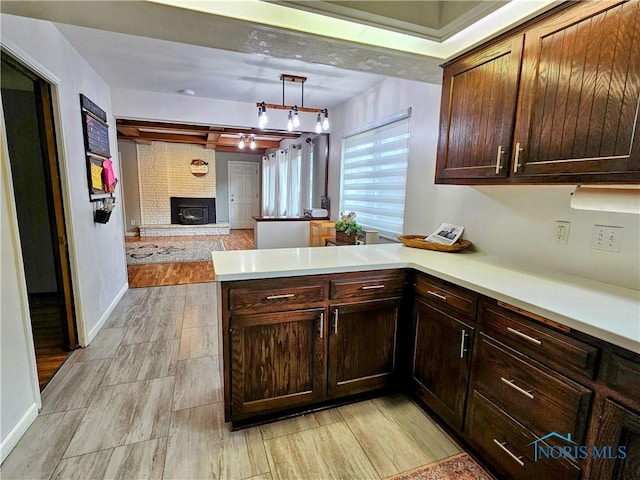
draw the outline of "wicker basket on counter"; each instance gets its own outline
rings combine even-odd
[[[344,243],[354,244],[355,245],[356,244],[357,236],[355,235],[348,235],[341,231],[336,231],[336,241]]]
[[[472,242],[462,239],[452,245],[446,245],[429,242],[423,239],[428,235],[402,235],[397,237],[400,242],[409,247],[448,252],[458,252],[466,249],[472,246]]]

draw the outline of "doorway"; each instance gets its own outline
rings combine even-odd
[[[259,164],[251,162],[246,162],[228,161],[229,209],[229,221],[231,229],[247,229],[254,228],[254,223],[253,216],[259,215],[259,176],[258,172]]]
[[[77,339],[67,242],[51,95],[51,86],[33,72],[2,51],[1,58],[0,82],[10,165],[28,298],[39,383],[41,391],[67,358],[71,350],[77,347]]]

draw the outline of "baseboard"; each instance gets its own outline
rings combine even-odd
[[[88,333],[86,340],[87,345],[84,345],[84,347],[88,346],[95,337],[109,317],[119,302],[125,294],[129,288],[129,284],[130,283],[126,282],[120,292],[119,292],[100,318],[98,322]]]
[[[139,235],[139,233],[137,232],[125,232],[125,237],[138,237]]]
[[[34,402],[27,410],[23,416],[0,443],[0,463],[2,463],[38,416],[38,405]]]

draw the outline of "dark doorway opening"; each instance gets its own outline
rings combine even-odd
[[[58,163],[50,85],[10,56],[2,51],[0,80],[8,148],[22,254],[40,387],[44,387],[67,358],[71,350],[77,347],[77,340],[63,204]]]

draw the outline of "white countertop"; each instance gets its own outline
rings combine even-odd
[[[511,267],[497,265],[491,257],[478,253],[447,253],[410,248],[400,244],[382,244],[357,246],[289,248],[279,249],[212,252],[216,281],[226,281],[270,278],[397,268],[412,268],[553,320],[582,332],[635,352],[640,353],[640,291],[625,288],[579,277],[550,272],[534,273]]]

